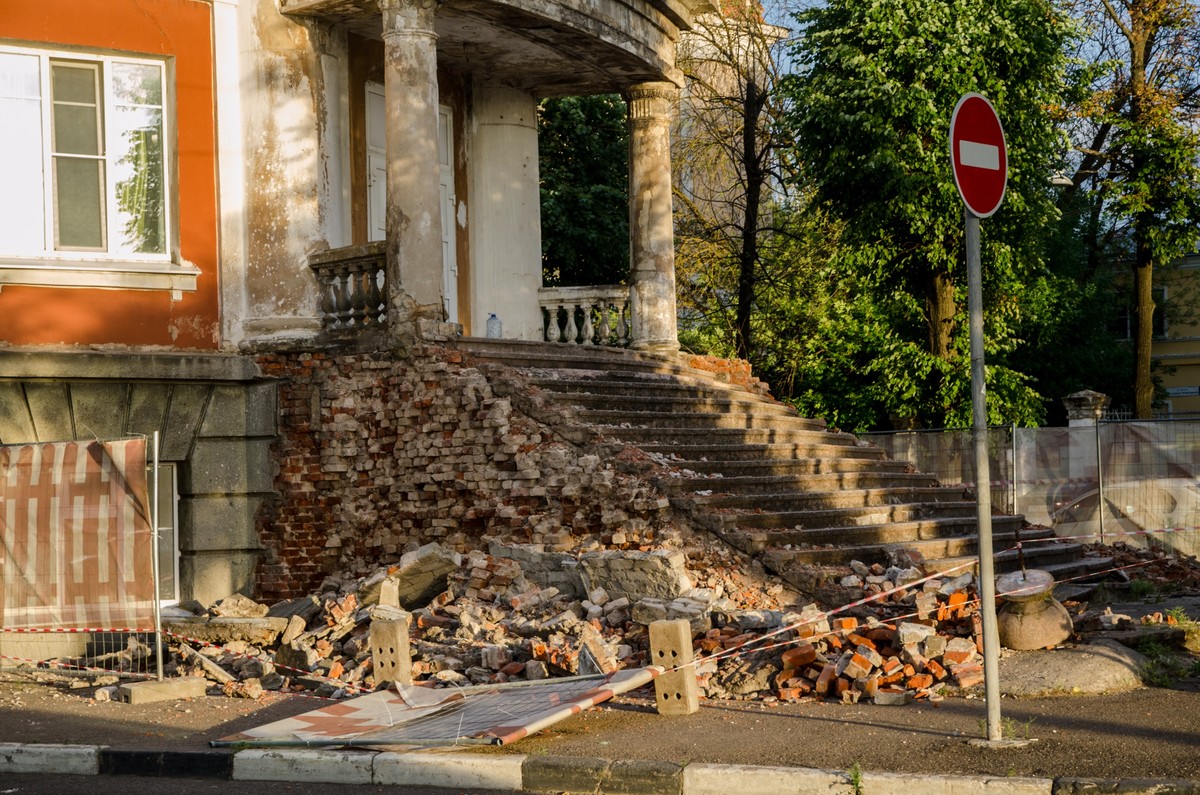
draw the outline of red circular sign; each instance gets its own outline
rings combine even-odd
[[[976,93],[967,93],[957,103],[952,116],[950,128],[950,144],[952,168],[956,185],[968,209],[979,218],[990,217],[999,207],[1005,194],[1007,175],[1007,152],[1003,128],[994,108],[987,99]]]

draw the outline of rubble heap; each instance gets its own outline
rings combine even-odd
[[[614,671],[649,664],[648,625],[662,619],[687,619],[693,632],[697,677],[707,699],[822,700],[897,702],[939,697],[946,688],[969,688],[982,681],[980,629],[971,576],[925,578],[921,570],[854,563],[845,586],[870,585],[872,598],[832,616],[814,602],[797,607],[794,592],[760,582],[749,561],[727,551],[697,550],[696,559],[708,565],[723,555],[735,557],[694,576],[696,562],[679,550],[599,550],[575,556],[531,546],[499,546],[462,555],[433,543],[407,553],[399,563],[358,578],[327,578],[319,594],[266,606],[235,594],[198,615],[171,620],[172,674],[207,677],[227,695],[254,698],[266,690],[301,690],[332,698],[375,689],[368,639],[371,620],[409,616],[413,679],[437,686],[482,684]]]

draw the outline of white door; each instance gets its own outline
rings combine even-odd
[[[366,138],[367,154],[366,159],[368,195],[368,239],[374,241],[386,239],[386,136],[384,86],[374,83],[366,83]]]
[[[456,256],[456,240],[455,225],[456,221],[453,164],[453,116],[449,107],[440,105],[438,117],[439,184],[440,192],[443,266],[443,301],[447,322],[458,323],[458,272]]]

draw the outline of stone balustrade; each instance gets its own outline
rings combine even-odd
[[[321,288],[322,330],[355,330],[371,327],[379,327],[387,325],[386,286],[386,245],[382,240],[365,244],[326,250],[310,255],[309,263],[317,277]]]
[[[559,342],[569,344],[628,347],[631,341],[632,325],[630,321],[629,287],[622,285],[561,287],[543,288],[539,289],[539,301],[544,321],[544,339],[549,342]]]

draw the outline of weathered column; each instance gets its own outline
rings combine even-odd
[[[630,297],[632,321],[632,346],[639,349],[673,351],[678,349],[675,290],[671,171],[669,126],[673,102],[677,95],[676,85],[668,82],[655,82],[635,85],[628,90],[630,136],[629,141],[629,175],[630,235],[632,278]]]
[[[387,178],[386,211],[388,305],[389,323],[394,333],[404,334],[418,317],[442,318],[442,252],[437,131],[438,120],[437,37],[434,31],[436,0],[379,0],[383,21]]]

